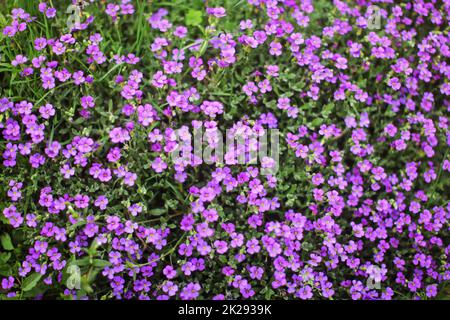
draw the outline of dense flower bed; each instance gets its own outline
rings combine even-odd
[[[281,299],[424,299],[448,297],[450,276],[449,193],[450,29],[450,1],[430,0],[398,1],[332,0],[120,1],[32,1],[8,1],[1,7],[0,116],[0,299]],[[208,161],[182,141],[190,141],[198,130],[204,132],[202,147],[218,147],[222,131],[245,142],[224,154],[223,161]],[[251,163],[248,150],[258,151],[263,145],[256,138],[270,132],[279,132],[279,150]],[[171,157],[176,150],[185,156]],[[236,160],[242,154],[245,163]]]

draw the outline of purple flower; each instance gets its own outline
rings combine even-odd
[[[151,166],[154,171],[158,173],[160,173],[164,171],[167,167],[167,164],[159,157],[158,157],[152,162]]]
[[[212,15],[218,18],[221,18],[226,16],[226,10],[222,7],[217,7],[211,8],[213,7],[207,7],[206,9],[206,13],[210,15]]]
[[[192,283],[189,283],[181,290],[180,297],[183,300],[191,300],[196,298],[199,296],[199,292],[201,288],[200,284],[190,282]]]

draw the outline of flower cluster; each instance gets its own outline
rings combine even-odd
[[[171,3],[122,0],[109,0],[78,5],[77,1],[41,2],[21,8],[3,7],[1,20],[0,161],[0,299],[244,299],[428,299],[448,296],[450,276],[449,128],[450,94],[450,1],[418,0],[393,1],[249,0],[225,5],[219,1],[175,0]],[[252,156],[267,147],[258,139],[272,130],[280,131],[278,154],[266,154],[257,162]],[[202,152],[221,147],[224,138],[239,142],[223,154]],[[68,5],[78,6],[74,18],[66,10]]]

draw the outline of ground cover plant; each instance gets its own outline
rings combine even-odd
[[[450,106],[450,0],[379,1],[351,0],[236,0],[214,1],[189,0],[155,1],[106,0],[94,1],[10,1],[0,1],[0,299],[443,299],[449,296],[450,265],[449,204],[450,139],[448,117]],[[221,147],[221,140],[231,136],[243,142],[207,159],[204,149]],[[271,144],[278,148],[253,162],[252,154]],[[259,138],[276,132],[278,139],[265,144]],[[201,131],[200,153],[190,144]]]

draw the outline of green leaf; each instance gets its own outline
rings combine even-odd
[[[155,208],[150,210],[149,209],[149,214],[154,216],[158,216],[163,214],[166,213],[167,210],[163,208]]]
[[[100,259],[94,259],[93,261],[93,265],[96,267],[100,267],[102,268],[108,266],[112,265],[111,264],[109,261]]]
[[[197,26],[201,24],[203,20],[202,13],[202,11],[191,9],[186,13],[185,20],[186,25]]]
[[[5,233],[0,238],[1,243],[3,248],[8,251],[13,250],[14,248],[10,237],[9,234]]]
[[[81,278],[81,291],[85,291],[87,295],[93,293],[93,289],[89,282],[86,275]],[[80,296],[83,296],[85,294],[80,294]]]
[[[312,250],[314,246],[311,243],[305,242],[302,243],[302,248],[307,251],[308,251]]]
[[[85,266],[89,265],[91,260],[90,261],[90,257],[86,257],[75,261],[74,262],[73,264],[79,266]]]
[[[9,258],[10,260],[11,254],[10,252],[4,252],[0,254],[0,262],[4,263],[8,262]]]
[[[329,116],[334,108],[334,103],[330,103],[326,105],[325,105],[322,110],[322,113],[321,111],[322,116],[327,117]]]
[[[26,278],[24,280],[22,283],[22,287],[23,291],[29,291],[35,287],[42,276],[40,273],[34,273],[32,274]]]
[[[317,127],[323,123],[323,119],[321,118],[317,118],[315,119],[311,122],[308,124],[313,128]]]
[[[289,87],[295,91],[301,92],[304,87],[305,83],[301,81],[299,82],[289,82]]]
[[[2,264],[1,266],[0,264],[0,275],[3,276],[10,276],[12,272],[10,265],[6,264]]]

